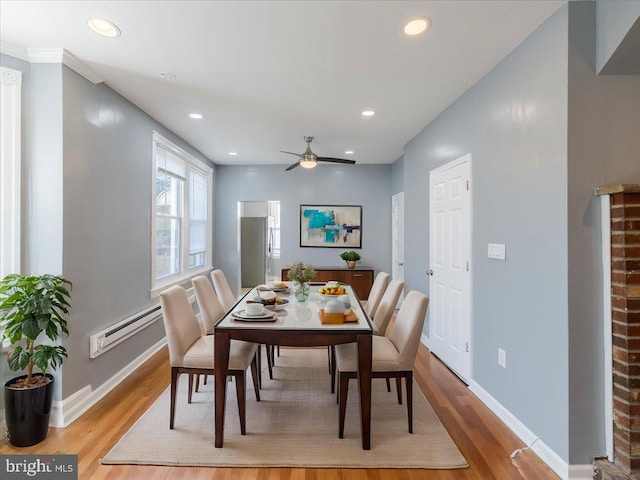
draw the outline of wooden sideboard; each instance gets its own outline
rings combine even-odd
[[[374,280],[374,270],[370,267],[362,266],[358,266],[354,269],[350,269],[346,267],[314,267],[316,274],[312,281],[317,282],[339,281],[351,285],[358,298],[363,301],[367,299]],[[289,269],[284,267],[281,272],[281,278],[284,282],[289,280],[287,276]]]

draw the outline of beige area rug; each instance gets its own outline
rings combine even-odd
[[[326,349],[295,349],[283,348],[276,362],[273,381],[264,372],[261,401],[256,403],[250,378],[247,384],[247,435],[240,436],[238,414],[234,384],[228,383],[224,448],[214,448],[213,382],[211,378],[194,396],[192,405],[187,404],[187,376],[182,375],[179,386],[174,430],[169,430],[169,388],[162,395],[101,461],[105,464],[142,464],[157,465],[346,468],[406,468],[445,469],[464,468],[469,466],[414,382],[414,434],[407,432],[406,405],[398,405],[393,381],[392,392],[388,394],[384,379],[374,379],[372,391],[372,438],[370,451],[362,450],[360,437],[357,382],[351,380],[344,438],[338,439],[338,408],[335,395],[331,395]]]

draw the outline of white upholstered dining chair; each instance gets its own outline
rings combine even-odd
[[[364,307],[365,313],[372,319],[378,307],[380,301],[386,290],[390,276],[387,272],[379,272],[375,279]]]
[[[228,282],[224,273],[221,269],[216,269],[211,272],[211,276],[215,290],[215,292],[226,313],[233,308],[237,301],[232,292]],[[273,351],[273,346],[269,345],[265,345],[269,375],[270,379],[273,379],[273,368],[274,364]],[[260,375],[259,380],[261,385],[261,370],[259,374]],[[260,363],[260,355],[259,358],[259,365]]]
[[[214,335],[201,335],[201,328],[190,304],[185,290],[181,287],[174,286],[161,293],[160,298],[162,309],[163,321],[168,343],[171,377],[170,417],[169,428],[173,430],[174,424],[177,384],[179,376],[184,373],[189,374],[189,384],[188,403],[191,403],[193,375],[201,374],[208,375],[214,375]],[[260,400],[257,378],[257,367],[256,358],[257,344],[231,340],[229,362],[229,375],[235,377],[238,407],[240,419],[241,434],[246,434],[246,370],[251,365],[256,400]]]
[[[373,334],[384,336],[394,312],[405,283],[393,279],[389,284],[380,301],[375,314],[372,319]],[[331,358],[330,362],[331,380],[331,393],[334,393],[336,377],[335,360],[335,347],[332,345],[330,352]],[[387,377],[387,390],[390,391],[390,383]]]
[[[407,395],[408,432],[413,433],[412,403],[413,395],[413,368],[419,345],[422,331],[429,301],[428,297],[418,291],[412,291],[406,297],[388,336],[372,336],[372,378],[395,378],[398,385],[404,377]],[[358,356],[356,343],[336,345],[336,364],[339,380],[339,438],[343,438],[346,406],[349,380],[356,377]],[[401,396],[401,388],[397,393]]]
[[[233,294],[223,271],[219,269],[216,269],[211,272],[211,276],[216,293],[226,313],[236,304],[237,300]]]
[[[192,278],[192,283],[195,291],[197,303],[200,313],[200,322],[203,334],[213,334],[215,325],[225,314],[225,310],[219,300],[208,278],[202,275]],[[258,378],[258,384],[261,389],[262,385],[261,368],[261,351],[259,343],[258,346],[257,356]],[[199,385],[198,379],[196,385],[196,391],[198,391]],[[206,376],[204,382],[206,385]]]
[[[374,335],[379,335],[384,336],[391,319],[394,312],[405,283],[397,280],[392,280],[387,287],[372,318],[373,328]]]
[[[197,303],[200,313],[200,322],[203,335],[214,334],[214,325],[224,316],[225,311],[209,280],[205,276],[202,275],[192,278],[192,283],[195,291]]]

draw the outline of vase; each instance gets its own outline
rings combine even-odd
[[[349,269],[354,269],[356,265],[356,261],[354,260],[347,260],[346,262]]]
[[[44,440],[48,432],[50,415],[52,410],[54,377],[47,373],[50,383],[24,389],[12,388],[12,384],[18,380],[26,378],[26,375],[15,378],[5,383],[4,392],[6,422],[9,433],[9,441],[13,446],[22,447],[34,445]]]
[[[300,282],[294,281],[293,287],[294,289],[294,296],[298,302],[305,302],[309,296],[310,290],[310,286],[309,282]]]

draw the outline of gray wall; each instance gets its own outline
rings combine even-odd
[[[592,194],[595,187],[614,183],[640,183],[640,75],[594,75],[595,31],[595,10],[592,4],[571,1],[569,23],[569,83],[568,178],[569,304],[570,414],[570,463],[587,463],[595,456],[604,453],[603,361],[602,278],[600,211],[600,200]]]
[[[338,165],[320,165],[311,171],[300,168],[285,172],[285,165],[273,166],[218,166],[216,177],[216,194],[215,198],[216,224],[214,233],[215,253],[215,265],[224,271],[232,288],[236,293],[238,282],[237,222],[237,201],[279,200],[281,207],[281,266],[288,266],[296,260],[321,266],[345,266],[338,254],[346,249],[334,248],[299,248],[299,204],[350,204],[363,206],[361,265],[371,266],[377,271],[390,271],[391,261],[391,191],[390,186],[391,164],[346,166]]]
[[[391,181],[391,191],[392,195],[403,192],[404,190],[404,155],[399,158],[392,164]]]
[[[30,83],[29,88],[31,93],[28,112],[30,125],[25,163],[23,184],[27,187],[28,195],[25,212],[29,212],[23,245],[26,245],[24,260],[27,271],[36,274],[52,273],[59,274],[63,272],[62,244],[63,240],[63,177],[62,166],[63,162],[62,121],[62,66],[58,64],[40,64],[31,68]]]
[[[213,167],[207,159],[128,101],[103,84],[94,85],[61,64],[32,64],[2,54],[1,65],[23,71],[23,245],[22,274],[58,273],[73,281],[72,308],[69,323],[70,336],[65,342],[70,356],[63,365],[62,384],[57,384],[56,399],[65,398],[88,384],[98,387],[165,335],[161,321],[94,360],[89,359],[88,336],[158,301],[150,299],[150,227],[152,160],[152,131],[156,130]],[[2,379],[13,376],[3,360]]]
[[[472,155],[472,265],[473,379],[519,419],[565,460],[569,460],[568,437],[568,416],[567,231],[567,56],[568,10],[566,4],[495,68],[406,145],[404,155],[404,179],[406,219],[405,232],[405,280],[408,288],[428,292],[428,280],[424,273],[429,264],[429,171],[467,153]],[[506,243],[507,261],[487,260],[487,243]],[[498,346],[506,350],[508,367],[504,369],[497,364]]]
[[[640,0],[598,0],[596,4],[597,22],[596,71],[600,72],[604,67],[616,50],[631,27],[637,20],[640,15]]]
[[[64,123],[64,275],[74,282],[72,310],[70,325],[69,358],[64,364],[63,393],[65,397],[87,384],[100,385],[165,335],[162,322],[157,322],[123,343],[93,360],[89,360],[89,336],[157,301],[150,299],[151,279],[150,227],[152,162],[152,131],[157,131],[211,166],[211,162],[139,109],[104,84],[94,85],[64,66],[63,73]]]

